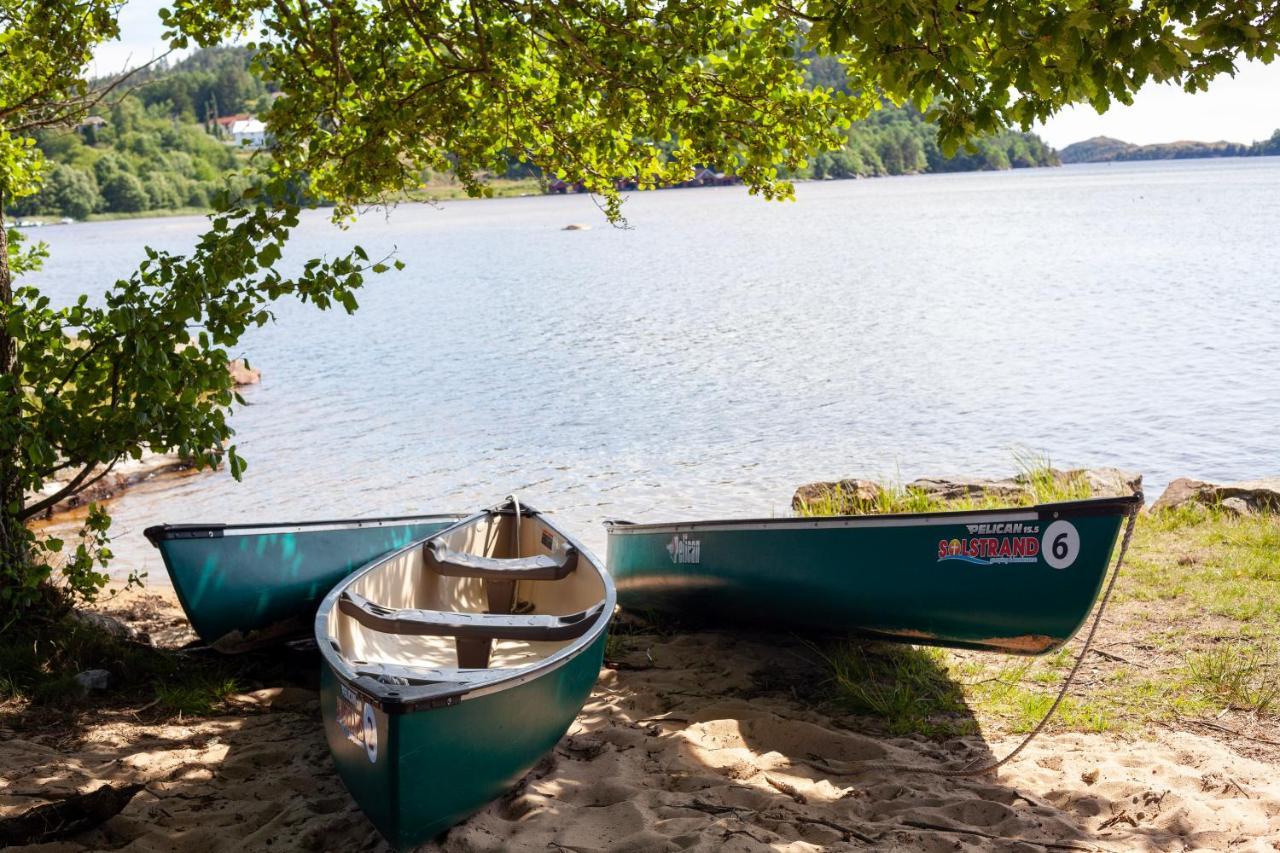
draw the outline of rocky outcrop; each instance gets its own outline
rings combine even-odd
[[[883,487],[875,481],[862,479],[848,479],[839,481],[810,483],[800,486],[793,495],[792,506],[797,510],[803,506],[830,502],[841,503],[849,502],[870,505],[875,503],[883,493]]]
[[[249,367],[244,358],[237,358],[228,362],[228,370],[236,387],[260,383],[261,378],[260,370]]]
[[[906,485],[906,491],[923,494],[938,500],[949,501],[989,497],[1001,499],[1020,499],[1028,493],[1027,485],[1017,478],[992,479],[960,477],[958,478],[920,478]]]
[[[42,513],[42,517],[47,518],[86,506],[90,503],[106,501],[117,496],[127,489],[158,477],[187,473],[195,469],[195,462],[176,454],[145,453],[141,459],[125,459],[114,466],[110,472],[83,490],[58,502]],[[79,472],[68,471],[46,482],[41,490],[27,495],[27,506],[57,493],[66,486],[70,478]]]
[[[1055,472],[1055,476],[1062,474],[1068,478],[1082,478],[1089,488],[1091,495],[1095,497],[1116,497],[1142,493],[1142,474],[1117,468],[1104,467],[1091,469],[1078,469],[1066,472]]]
[[[905,485],[901,490],[942,502],[991,499],[1013,503],[1020,503],[1035,499],[1040,475],[1021,474],[1008,478],[920,478]],[[795,510],[820,504],[826,512],[871,512],[884,494],[884,487],[875,481],[863,479],[846,479],[838,481],[816,482],[800,486],[793,496],[792,505]],[[1044,473],[1052,478],[1054,487],[1094,497],[1113,497],[1141,493],[1142,474],[1113,468],[1063,470],[1049,469]]]
[[[1178,478],[1169,483],[1165,490],[1152,506],[1152,511],[1156,511],[1175,508],[1191,502],[1199,503],[1206,490],[1213,488],[1212,484],[1189,478]]]
[[[87,610],[75,609],[69,614],[72,620],[101,633],[123,640],[136,642],[141,641],[142,635],[135,629],[113,616],[103,613]]]
[[[1280,476],[1260,479],[1223,484],[1218,484],[1187,478],[1180,478],[1171,482],[1164,492],[1152,507],[1153,511],[1172,509],[1192,504],[1215,506],[1233,515],[1250,515],[1260,513],[1280,513]]]

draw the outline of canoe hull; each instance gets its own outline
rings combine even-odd
[[[404,849],[427,842],[512,788],[559,741],[587,700],[601,667],[616,595],[610,576],[596,557],[544,515],[512,499],[463,520],[429,540],[418,541],[365,566],[330,590],[315,613],[315,639],[322,658],[322,717],[336,768],[356,802],[393,847]]]
[[[1122,523],[1141,498],[1083,501],[1007,511],[943,513],[933,515],[760,520],[756,522],[707,522],[678,525],[610,525],[607,559],[624,609],[664,613],[686,622],[741,625],[788,630],[852,632],[896,641],[1027,654],[1047,653],[1063,644],[1080,628],[1099,592]]]
[[[201,640],[224,651],[236,651],[309,631],[319,601],[338,581],[370,561],[418,539],[431,536],[456,522],[461,516],[422,516],[400,519],[247,526],[201,525],[160,526],[147,529],[147,536],[158,547],[180,603]]]
[[[412,713],[387,713],[330,666],[323,667],[321,701],[325,732],[339,775],[357,803],[393,847],[404,850],[427,841],[474,813],[515,785],[564,735],[588,697],[602,665],[605,634],[554,671],[511,688],[467,698],[453,705]],[[353,732],[339,720],[342,709],[353,722],[353,703],[362,719],[372,717],[376,749],[369,749],[362,732]]]

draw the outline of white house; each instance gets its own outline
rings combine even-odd
[[[235,121],[230,128],[231,137],[236,145],[245,145],[252,148],[262,148],[266,143],[266,129],[264,123],[254,118],[249,118]]]

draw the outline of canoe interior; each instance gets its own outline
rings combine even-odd
[[[484,579],[443,576],[426,567],[422,547],[406,550],[349,583],[345,588],[382,607],[481,614],[489,611]],[[354,665],[378,664],[439,670],[457,667],[457,643],[453,637],[416,636],[386,633],[369,628],[334,607],[328,613],[327,635],[336,641],[339,654]],[[467,554],[501,559],[559,553],[570,543],[553,527],[536,516],[522,516],[517,530],[516,515],[491,513],[449,530],[438,538],[450,549]],[[560,580],[516,580],[513,614],[566,615],[586,610],[605,599],[605,587],[600,574],[584,560],[578,569]],[[534,665],[572,644],[574,640],[540,642],[517,640],[493,640],[488,669],[515,668]]]

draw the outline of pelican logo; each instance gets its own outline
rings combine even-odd
[[[687,535],[676,535],[666,547],[674,564],[695,564],[700,563],[700,554],[701,544],[700,540],[689,539]]]

